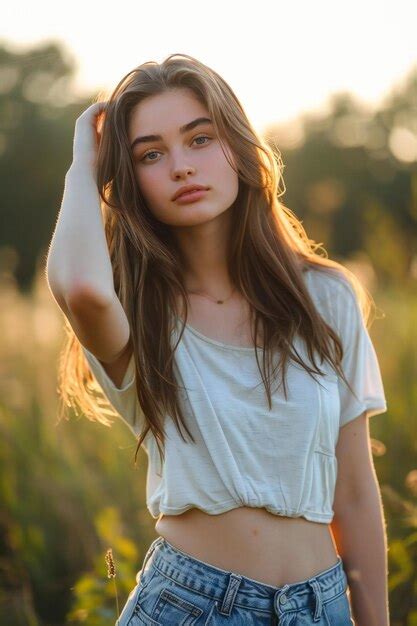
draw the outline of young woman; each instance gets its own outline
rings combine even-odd
[[[86,416],[110,425],[93,391],[99,391],[138,438],[137,454],[142,444],[148,456],[147,505],[159,536],[150,546],[117,625],[299,624],[338,625],[381,626],[388,625],[386,542],[383,517],[370,447],[368,418],[387,410],[377,357],[367,329],[371,298],[354,274],[343,265],[320,255],[294,214],[278,200],[283,167],[279,155],[254,131],[232,89],[217,73],[189,55],[174,54],[161,63],[147,62],[124,76],[108,100],[91,105],[76,121],[73,161],[66,176],[64,198],[48,256],[47,275],[51,291],[66,317],[69,335],[61,370],[61,391],[65,405],[79,405]]]

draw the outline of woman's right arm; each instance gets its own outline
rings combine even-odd
[[[114,289],[112,269],[105,235],[98,190],[95,178],[95,160],[98,140],[94,137],[96,118],[100,110],[99,103],[94,103],[77,120],[75,128],[73,161],[65,177],[65,184],[62,202],[55,229],[50,246],[47,261],[47,277],[50,288],[54,296],[69,305],[70,301],[81,296],[91,297],[100,302],[107,302],[113,297]]]
[[[100,198],[95,178],[95,164],[96,150],[93,124],[97,115],[98,103],[88,108],[77,121],[76,126],[73,161],[65,177],[65,187],[61,207],[47,257],[46,272],[49,288],[82,345],[99,359],[116,385],[120,384],[126,369],[131,352],[128,342],[130,333],[128,319],[114,289],[113,275],[100,204]]]

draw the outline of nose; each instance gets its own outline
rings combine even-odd
[[[191,175],[195,173],[195,168],[191,166],[183,166],[179,167],[175,167],[172,172],[173,177],[174,179],[183,178],[187,176],[187,175]]]

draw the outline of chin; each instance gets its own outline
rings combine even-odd
[[[177,209],[174,214],[167,216],[166,220],[173,225],[194,225],[212,221],[222,213],[220,212],[213,211],[206,207],[200,207],[190,204],[181,206],[179,210]]]

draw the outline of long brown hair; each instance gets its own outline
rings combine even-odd
[[[227,262],[232,282],[249,304],[256,337],[261,324],[263,341],[262,366],[255,351],[258,366],[271,410],[271,378],[279,369],[286,394],[285,369],[288,359],[293,359],[310,373],[320,374],[314,359],[314,352],[329,362],[348,385],[341,367],[343,348],[340,338],[318,313],[304,283],[303,270],[312,267],[347,280],[355,290],[366,323],[373,299],[354,274],[339,262],[329,259],[321,245],[309,239],[300,221],[279,199],[285,191],[282,174],[284,168],[279,149],[266,143],[252,127],[239,101],[227,83],[213,70],[189,55],[173,53],[161,63],[147,62],[132,70],[120,81],[107,101],[97,159],[97,180],[107,241],[113,270],[114,287],[129,320],[136,373],[136,392],[146,423],[138,438],[135,459],[146,435],[151,429],[163,458],[165,439],[164,418],[171,415],[182,438],[181,424],[195,443],[186,425],[177,394],[179,387],[174,377],[173,360],[176,347],[172,348],[170,339],[177,312],[177,296],[181,295],[187,322],[188,305],[183,276],[184,261],[167,225],[157,220],[147,206],[137,182],[128,135],[128,125],[132,109],[146,98],[173,89],[189,89],[208,110],[219,140],[226,140],[235,158],[239,182],[237,198],[231,207],[233,223],[233,237],[229,243]],[[61,355],[59,375],[59,388],[64,405],[77,409],[77,404],[85,416],[109,426],[112,422],[105,417],[115,415],[104,395],[98,398],[92,391],[98,391],[76,335],[66,320],[67,341]],[[303,362],[292,350],[292,343],[297,333],[304,339],[313,368]],[[280,353],[279,363],[272,370],[272,353]],[[178,343],[184,330],[183,324]]]

